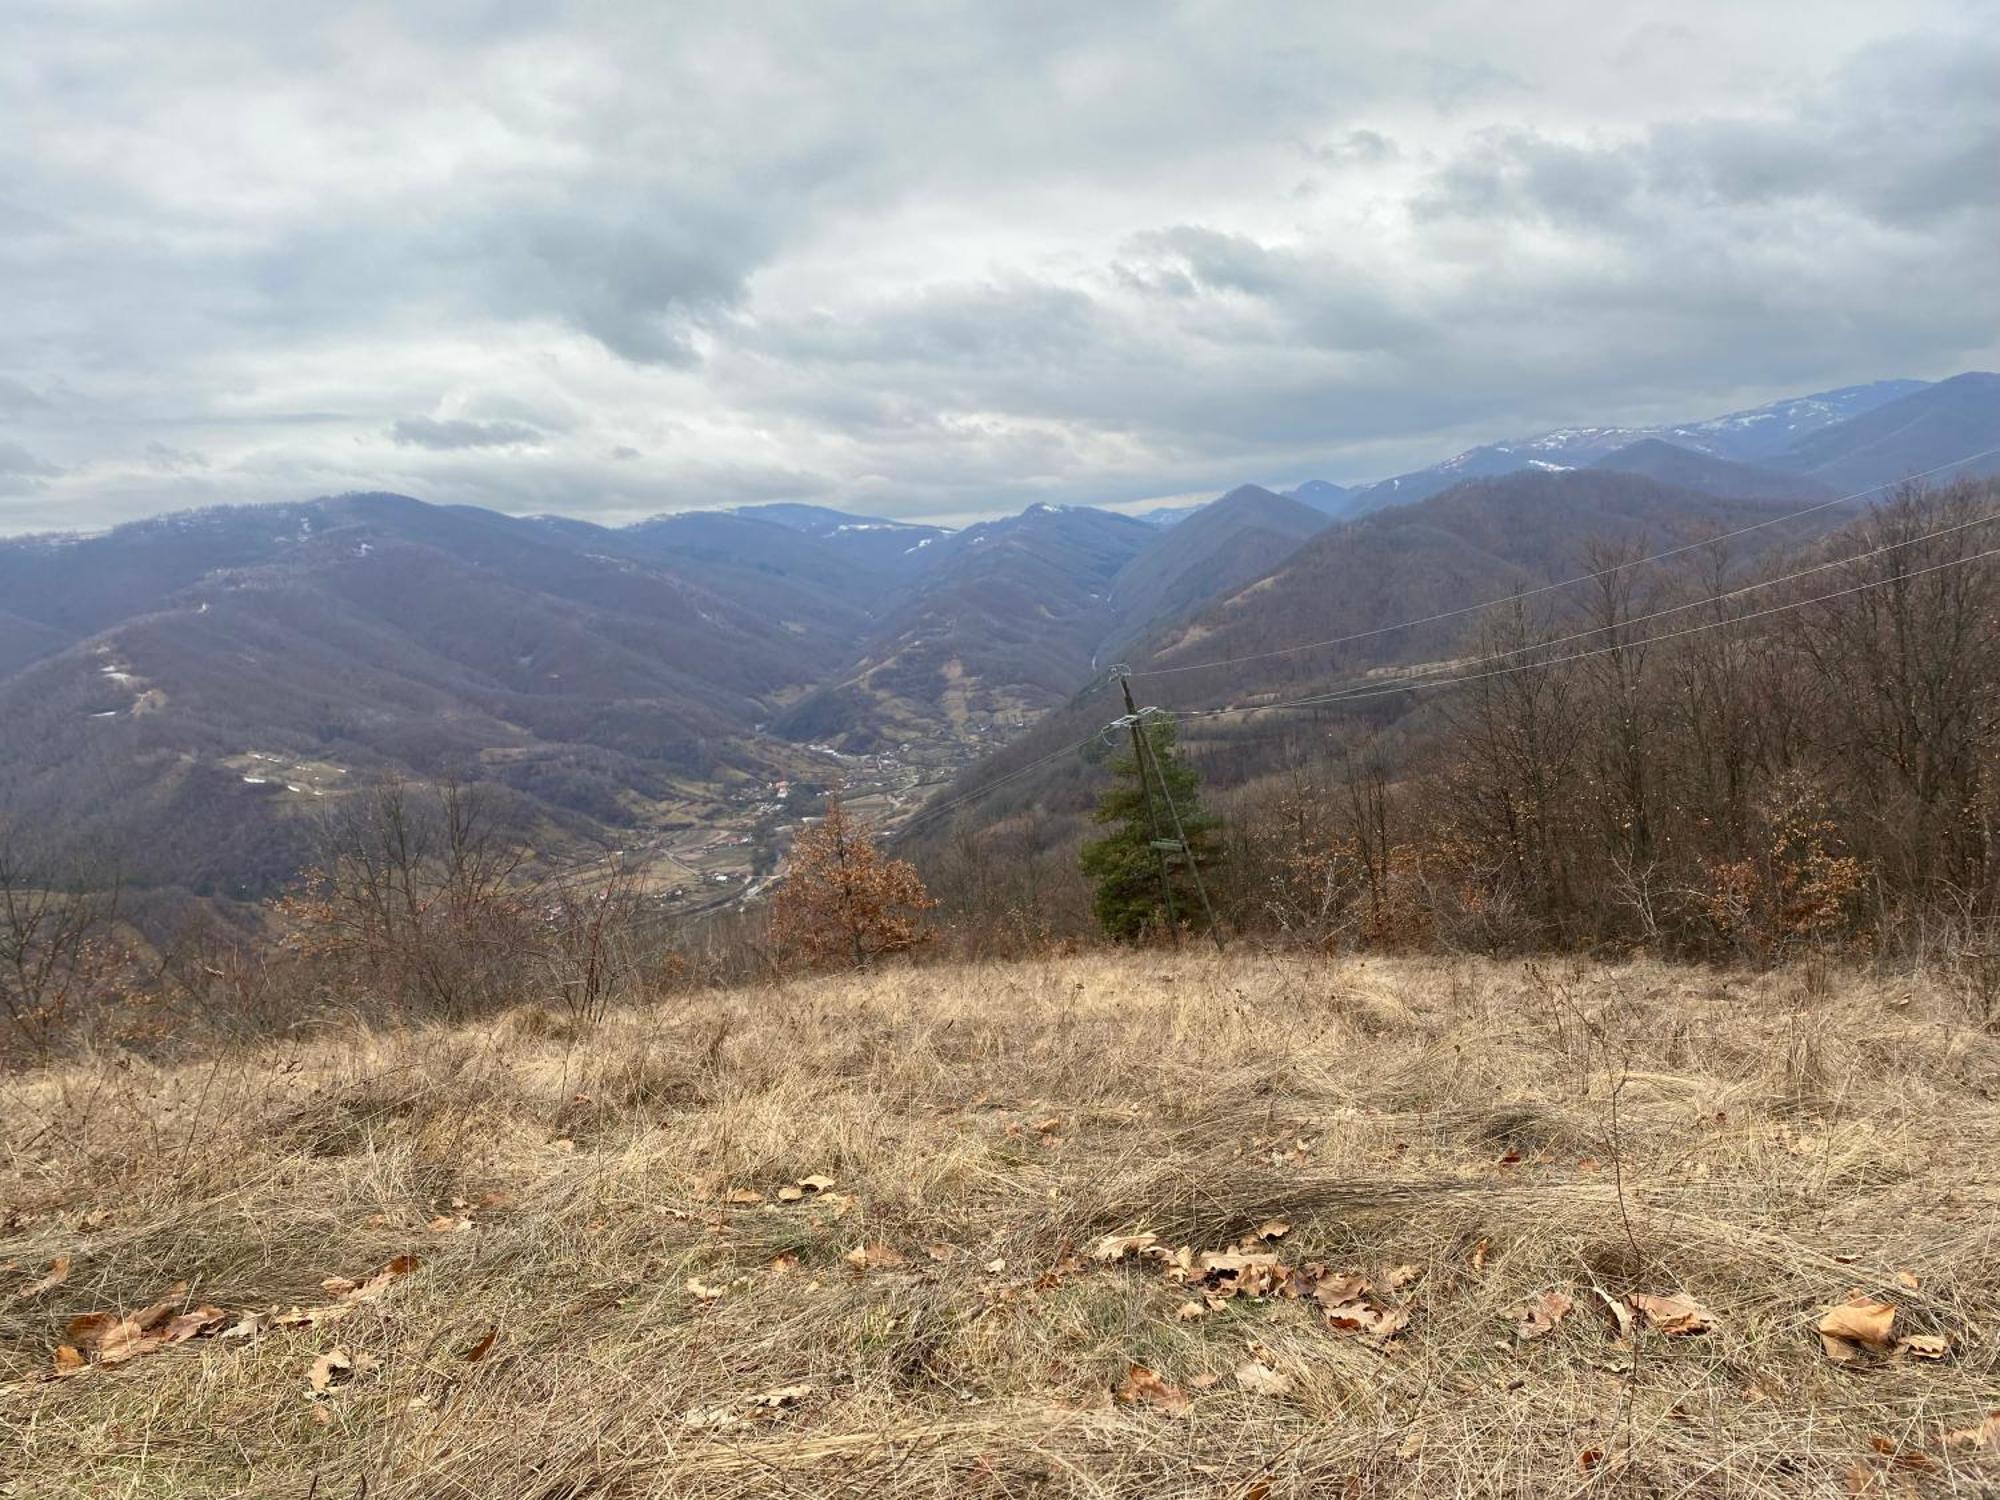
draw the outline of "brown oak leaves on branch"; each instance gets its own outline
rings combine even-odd
[[[936,905],[907,861],[884,857],[867,827],[850,819],[838,798],[832,798],[823,819],[802,829],[793,845],[786,875],[773,900],[770,933],[779,952],[808,966],[822,968],[867,968],[881,957],[914,949],[929,938],[921,915]]]

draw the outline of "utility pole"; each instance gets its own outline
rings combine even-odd
[[[1154,771],[1161,787],[1162,796],[1172,820],[1180,850],[1197,888],[1210,935],[1218,952],[1222,952],[1225,946],[1198,862],[1187,839],[1182,821],[1165,778],[1164,769],[1153,755]],[[1129,683],[1127,689],[1129,704]]]
[[[1176,947],[1180,948],[1181,938],[1166,851],[1169,841],[1165,838],[1152,798],[1140,718],[1132,696],[1127,668],[1122,663],[1113,669],[1119,677],[1126,709],[1126,721],[1131,734],[1134,755],[1151,835],[1151,845],[1157,862],[1163,900]]]

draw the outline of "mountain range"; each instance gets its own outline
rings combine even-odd
[[[2000,376],[1973,373],[1934,383],[1882,381],[1664,429],[1580,428],[1471,450],[1432,468],[1354,490],[1318,480],[1284,493],[1248,484],[1184,513],[1135,518],[1092,507],[1045,506],[955,530],[790,503],[682,513],[618,528],[371,494],[168,516],[89,537],[0,541],[0,813],[117,856],[127,882],[211,900],[265,896],[307,859],[313,816],[369,776],[459,777],[486,784],[508,822],[544,852],[622,849],[640,858],[657,888],[688,900],[739,891],[771,867],[780,837],[813,788],[839,783],[875,817],[896,820],[938,785],[1016,764],[1068,729],[1074,695],[1114,659],[1152,667],[1247,655],[1405,620],[1572,570],[1593,538],[1645,545],[1828,501],[1926,469],[1999,470]],[[1332,670],[1369,670],[1453,648],[1448,630],[1385,632],[1365,650],[1169,678],[1179,702],[1277,692]],[[1767,534],[1792,539],[1840,519],[1832,507]]]
[[[1898,378],[1815,393],[1706,419],[1646,428],[1574,427],[1472,448],[1432,466],[1350,489],[1315,480],[1289,493],[1303,499],[1310,492],[1328,498],[1328,513],[1343,517],[1424,499],[1465,481],[1534,469],[1553,471],[1594,465],[1642,443],[1653,443],[1850,492],[1892,483],[2000,443],[1994,420],[2000,412],[2000,374],[1971,372],[1933,383]],[[1988,455],[1962,469],[1965,473],[2000,473],[2000,456]]]

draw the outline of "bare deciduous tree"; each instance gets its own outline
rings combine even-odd
[[[121,957],[112,940],[118,901],[116,882],[97,882],[76,869],[64,872],[23,832],[0,821],[0,1009],[7,1023],[6,1049],[46,1057],[88,1001],[96,998],[121,967]]]

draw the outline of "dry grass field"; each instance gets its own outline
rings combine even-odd
[[[1995,1495],[2000,1485],[2000,1040],[1973,1029],[1945,991],[1815,970],[1752,976],[1663,967],[1149,954],[869,975],[666,1000],[577,1032],[538,1012],[408,1033],[332,1027],[167,1068],[113,1055],[0,1081],[0,1493],[22,1496],[534,1497],[745,1496],[1162,1497]]]

